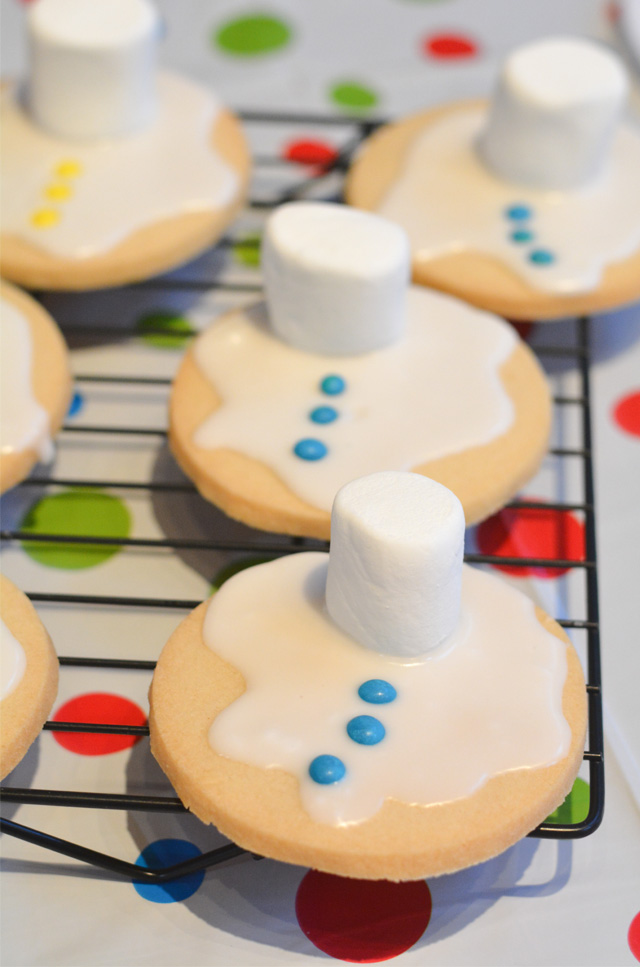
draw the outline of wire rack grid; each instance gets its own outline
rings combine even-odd
[[[579,372],[579,394],[554,397],[555,408],[576,407],[580,413],[581,447],[555,447],[551,452],[555,458],[580,461],[583,497],[579,502],[514,500],[509,507],[541,509],[548,513],[580,512],[585,522],[585,554],[582,560],[530,557],[510,557],[473,553],[466,554],[467,563],[509,565],[516,569],[547,568],[580,572],[584,577],[586,608],[585,618],[558,618],[559,625],[586,634],[588,714],[588,746],[583,754],[589,773],[589,807],[587,817],[577,823],[542,823],[530,836],[564,839],[584,837],[595,831],[602,820],[604,805],[604,770],[600,656],[589,377],[589,319],[575,320],[575,337],[571,345],[536,345],[541,360],[563,357]],[[250,132],[251,125],[284,126],[291,132],[325,127],[343,128],[347,136],[335,157],[300,177],[300,165],[289,164],[290,173],[297,173],[269,195],[250,198],[248,211],[266,211],[288,200],[313,197],[339,201],[342,177],[359,145],[382,121],[287,113],[241,112],[241,116]],[[229,540],[214,533],[204,539],[156,538],[112,538],[87,535],[27,533],[17,529],[0,532],[2,544],[36,541],[40,544],[160,548],[183,551],[230,551],[272,556],[328,547],[321,542],[298,538]],[[169,867],[148,869],[2,817],[0,827],[2,832],[129,879],[161,883],[226,861],[247,852],[231,843]],[[186,810],[177,797],[21,788],[5,785],[1,790],[4,803],[82,808],[178,813]],[[116,595],[56,593],[28,589],[28,597],[35,603],[53,603],[68,607],[94,605],[132,608],[142,616],[157,608],[188,612],[201,602],[182,598]],[[59,477],[54,475],[31,478],[20,486],[45,492],[48,487],[71,487],[163,493],[169,497],[197,492],[189,482],[175,482]],[[176,277],[145,282],[136,287],[191,288],[204,291],[217,288],[250,296],[260,290],[259,285],[216,278],[193,279]],[[60,666],[94,669],[97,675],[104,669],[126,669],[151,674],[154,661],[130,658],[60,656]],[[62,434],[106,435],[118,442],[137,437],[166,437],[166,430],[142,426],[84,425],[66,424]],[[47,721],[43,730],[147,737],[148,726]],[[169,393],[170,378],[104,373],[75,376],[77,383],[159,388]],[[85,326],[87,336],[126,340],[135,334],[116,326]],[[277,155],[263,154],[256,159],[257,170],[270,171],[284,163]],[[166,329],[147,327],[146,335],[166,335]],[[218,243],[223,250],[234,243],[230,236]],[[196,329],[180,332],[183,336],[196,335]],[[75,337],[83,327],[73,326]]]

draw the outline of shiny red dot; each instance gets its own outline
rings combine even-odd
[[[531,557],[570,560],[584,560],[585,550],[584,525],[570,512],[539,508],[506,508],[479,525],[476,536],[479,552],[483,554],[519,558]],[[494,564],[500,571],[522,577],[532,576],[554,579],[567,572],[568,568],[525,567],[512,565]]]
[[[432,902],[428,885],[423,881],[397,883],[344,878],[312,870],[306,874],[298,889],[295,906],[297,919],[301,928],[309,940],[322,951],[337,959],[355,963],[374,963],[395,957],[407,950],[417,942],[426,930],[431,916]]]
[[[285,160],[313,166],[319,165],[324,166],[331,164],[339,156],[337,151],[332,145],[319,140],[301,139],[289,143],[284,147],[282,155]]]
[[[612,24],[617,24],[621,16],[621,12],[620,5],[616,2],[611,2],[605,5],[605,14],[608,21]]]
[[[146,716],[140,707],[130,700],[115,694],[105,693],[88,693],[72,699],[60,706],[53,717],[53,721],[98,724],[141,726],[146,725]],[[139,740],[140,736],[66,732],[54,732],[53,735],[57,742],[67,750],[80,755],[91,756],[107,755],[131,747]]]
[[[634,436],[640,437],[640,391],[636,391],[621,398],[615,405],[613,411],[613,419],[620,429]]]
[[[468,36],[457,33],[440,33],[426,36],[422,42],[422,51],[425,56],[441,60],[470,58],[478,54],[478,44]]]
[[[632,921],[628,933],[628,941],[631,952],[640,963],[640,911]]]

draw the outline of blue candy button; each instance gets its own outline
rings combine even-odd
[[[334,408],[330,406],[320,406],[312,410],[308,417],[314,422],[320,424],[327,424],[335,421],[338,417],[338,411]]]
[[[359,744],[368,745],[374,745],[379,743],[385,736],[386,732],[384,726],[379,720],[372,716],[366,715],[360,715],[351,719],[347,725],[347,732],[350,738]]]
[[[306,438],[297,442],[293,449],[294,453],[300,458],[309,461],[316,461],[326,456],[328,452],[327,446],[319,440],[312,438]]]
[[[338,782],[344,777],[346,770],[344,763],[338,757],[327,754],[323,754],[313,759],[309,766],[309,774],[313,781],[319,784],[332,784]]]
[[[366,702],[372,704],[385,704],[393,701],[397,696],[397,692],[393,685],[384,680],[376,679],[372,679],[363,683],[358,690],[359,697]]]
[[[338,395],[344,392],[346,388],[346,382],[341,376],[334,374],[330,374],[323,378],[320,384],[320,388],[322,392],[328,395]]]
[[[513,242],[521,244],[526,243],[532,241],[534,237],[533,232],[525,229],[518,229],[511,233],[510,237]]]
[[[529,260],[533,263],[537,265],[543,266],[551,264],[555,261],[555,255],[547,249],[536,249],[529,253]]]
[[[528,219],[532,217],[533,213],[531,208],[524,204],[515,204],[506,209],[506,217],[514,221],[520,221]]]

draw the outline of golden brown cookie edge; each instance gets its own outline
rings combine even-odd
[[[25,651],[27,662],[24,674],[17,686],[0,704],[1,733],[0,738],[0,780],[4,778],[20,762],[39,733],[51,710],[57,693],[59,668],[58,660],[50,638],[29,599],[5,577],[0,574],[0,616]]]

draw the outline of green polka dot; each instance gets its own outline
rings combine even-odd
[[[90,536],[116,538],[125,538],[129,536],[131,525],[130,514],[125,504],[117,498],[98,490],[78,488],[43,498],[30,508],[20,526],[21,531],[32,534],[61,534],[73,536]],[[120,546],[104,546],[88,544],[44,543],[24,541],[21,546],[32,559],[48,567],[72,570],[92,567],[107,560],[120,551]]]
[[[184,316],[166,311],[158,311],[142,316],[137,322],[136,327],[139,334],[148,344],[161,349],[181,349],[186,345],[193,327]],[[154,331],[163,329],[162,333]]]
[[[218,590],[228,580],[236,574],[251,567],[271,561],[274,558],[256,556],[235,561],[221,568],[212,581],[211,589],[213,593]]]
[[[570,792],[561,805],[548,817],[547,822],[559,824],[576,824],[584,821],[588,815],[590,802],[590,791],[588,783],[577,777]]]
[[[259,267],[260,263],[260,252],[261,236],[257,233],[247,236],[234,243],[232,247],[233,257],[240,263],[248,267]]]
[[[357,111],[363,111],[374,107],[378,104],[379,98],[375,91],[355,81],[343,81],[335,84],[331,87],[329,92],[331,100],[338,106],[345,109]]]
[[[213,38],[214,44],[226,53],[241,57],[251,57],[275,51],[285,46],[290,42],[292,35],[292,30],[284,21],[268,15],[259,14],[230,20],[215,31]]]

